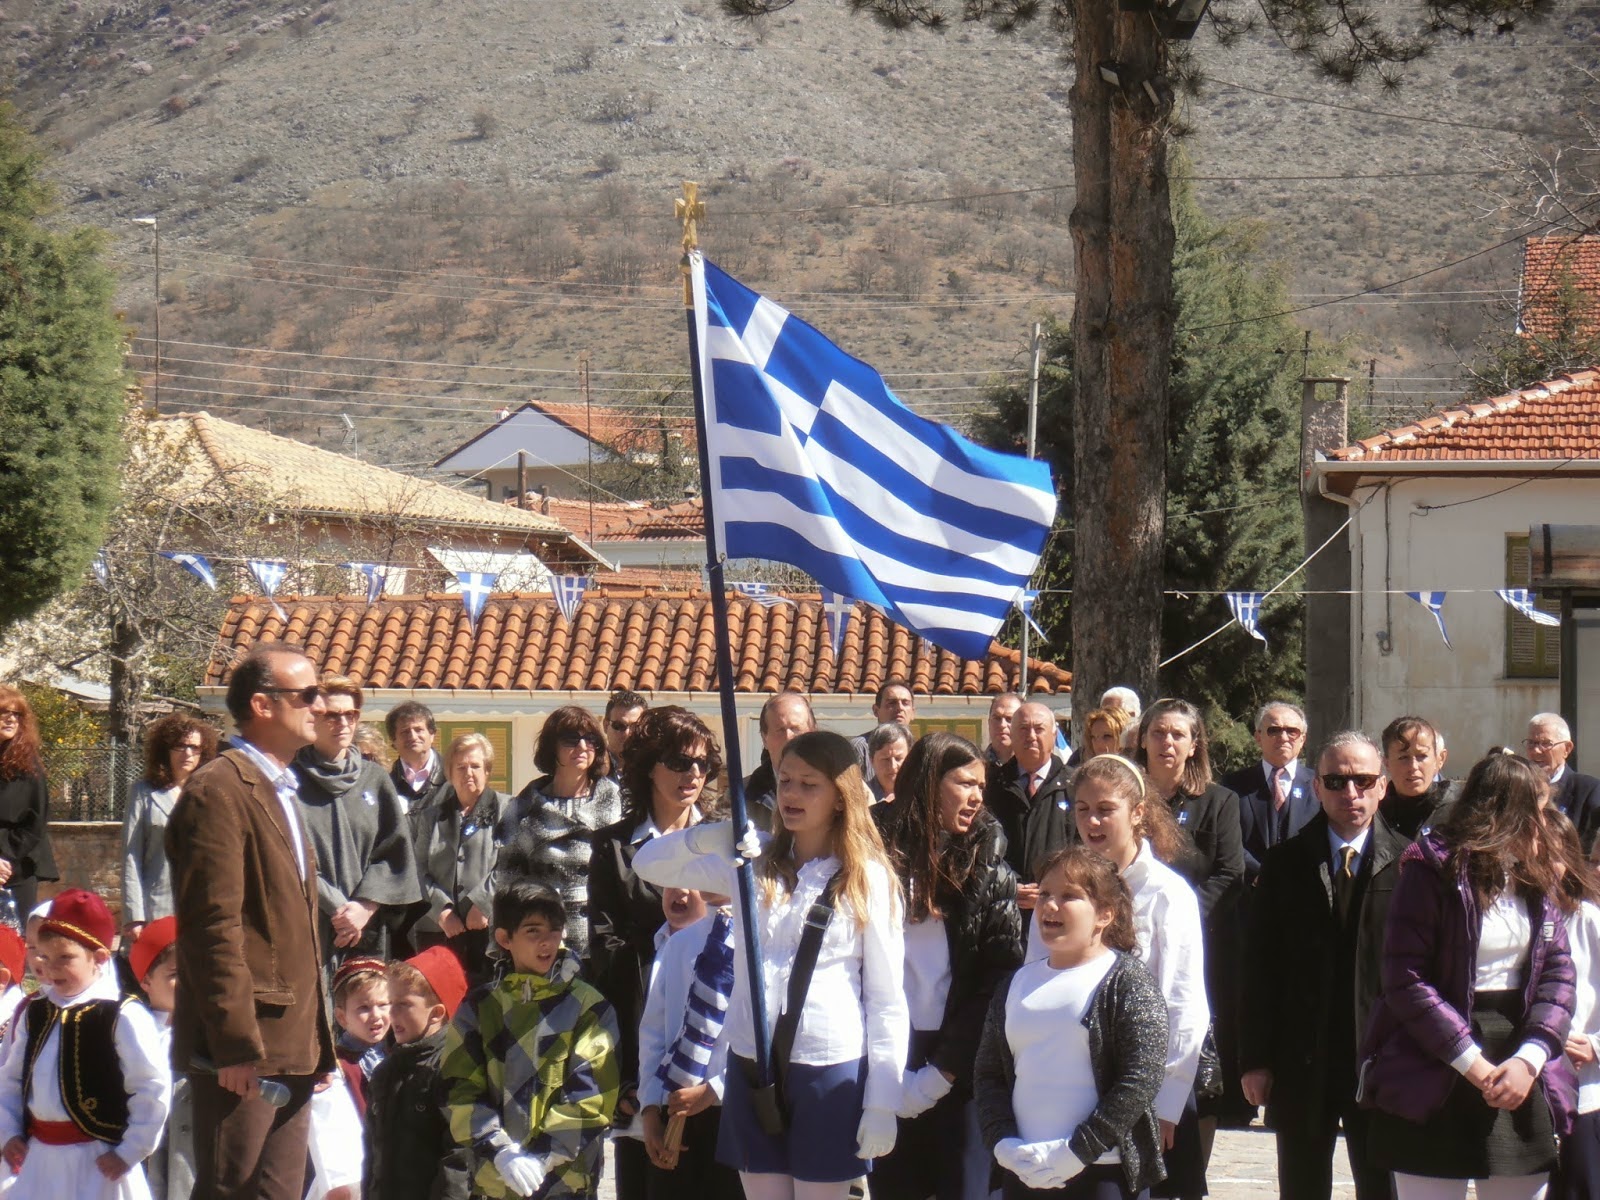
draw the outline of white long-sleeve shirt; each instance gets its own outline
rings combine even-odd
[[[1154,1103],[1158,1119],[1175,1123],[1182,1115],[1198,1069],[1201,1045],[1211,1017],[1205,989],[1203,953],[1203,929],[1199,904],[1193,888],[1181,876],[1155,858],[1148,841],[1142,842],[1136,859],[1121,873],[1132,894],[1139,955],[1157,982],[1169,1011],[1169,1038],[1165,1077]]]
[[[909,1018],[903,987],[904,956],[903,915],[890,870],[881,863],[868,863],[869,897],[865,925],[860,925],[848,901],[841,897],[825,934],[795,1036],[790,1062],[818,1066],[841,1064],[863,1057],[868,1060],[864,1107],[893,1111],[898,1108],[909,1039]],[[632,864],[639,877],[657,886],[675,886],[734,896],[736,944],[743,930],[729,826],[723,822],[715,832],[706,827],[663,835],[640,847]],[[777,894],[769,904],[758,879],[756,889],[769,1034],[785,1004],[789,978],[809,910],[841,864],[831,856],[802,865],[793,894]],[[726,1023],[730,1053],[753,1059],[755,1046],[745,954],[735,953],[735,983]],[[700,854],[687,843],[691,833],[720,849]]]
[[[660,1067],[667,1060],[683,1027],[694,977],[694,963],[704,948],[716,914],[712,913],[684,929],[672,933],[658,950],[651,971],[651,980],[641,1020],[639,1040],[639,1099],[641,1107],[666,1104],[668,1089],[656,1075]],[[720,1103],[723,1095],[728,1039],[726,1022],[712,1049],[705,1079]]]
[[[129,1100],[129,1121],[122,1140],[113,1150],[131,1168],[150,1156],[161,1139],[170,1104],[171,1078],[165,1052],[165,1040],[152,1014],[140,1003],[123,1004],[115,1026],[114,1042]],[[7,1040],[5,1055],[0,1062],[0,1145],[24,1134],[23,1082],[27,1067],[27,1033],[18,1026]],[[34,1062],[29,1107],[37,1120],[67,1123],[71,1118],[62,1101],[59,1070],[60,1024],[49,1032]],[[62,1001],[48,989],[42,994],[65,1009],[96,1000],[117,1000],[121,994],[114,973],[108,965],[91,985],[76,996]]]
[[[1576,995],[1571,1029],[1572,1035],[1586,1037],[1595,1054],[1600,1054],[1600,908],[1587,900],[1566,920],[1571,953],[1576,971]],[[1578,1112],[1585,1113],[1600,1110],[1600,1058],[1578,1068]]]

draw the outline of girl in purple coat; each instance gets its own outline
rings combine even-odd
[[[1535,1200],[1543,1195],[1556,1158],[1556,1139],[1572,1127],[1574,1078],[1563,1057],[1576,991],[1564,920],[1576,903],[1561,885],[1562,869],[1541,819],[1546,790],[1541,774],[1525,758],[1497,752],[1474,766],[1454,812],[1405,852],[1389,912],[1382,968],[1383,994],[1372,1015],[1362,1049],[1360,1100],[1377,1111],[1370,1133],[1371,1158],[1394,1173],[1397,1200],[1463,1198],[1470,1178],[1481,1200]]]

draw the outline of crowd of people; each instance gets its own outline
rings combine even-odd
[[[1600,823],[1600,782],[1571,768],[1572,735],[1557,715],[1534,715],[1520,747],[1493,750],[1452,783],[1442,730],[1423,716],[1399,716],[1378,736],[1332,730],[1312,753],[1302,710],[1276,701],[1254,716],[1258,759],[1217,777],[1202,715],[1192,704],[1112,689],[1084,719],[1084,745],[1064,752],[1051,708],[1013,693],[992,698],[983,749],[945,730],[916,735],[915,695],[892,680],[874,696],[872,727],[851,737],[820,729],[803,694],[773,695],[760,712],[761,761],[743,786],[749,822],[733,827],[719,739],[694,712],[618,691],[600,716],[572,705],[547,715],[532,754],[538,775],[512,796],[491,788],[496,748],[475,732],[440,746],[434,715],[414,702],[387,711],[383,733],[362,724],[362,687],[272,643],[237,664],[226,695],[234,736],[180,713],[145,733],[146,769],[127,806],[121,927],[102,898],[72,888],[27,911],[26,943],[0,927],[0,1147],[17,1197],[591,1197],[609,1168],[619,1200],[841,1200],[858,1186],[880,1200],[1203,1197],[1215,1130],[1264,1118],[1276,1137],[1280,1194],[1327,1199],[1342,1133],[1359,1198],[1518,1197],[1600,1195],[1600,884],[1590,860]],[[0,688],[0,868],[15,892],[51,874],[36,726],[21,694]],[[755,974],[742,946],[745,927],[760,935]]]

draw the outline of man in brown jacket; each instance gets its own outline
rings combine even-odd
[[[178,924],[178,997],[173,1026],[173,1069],[189,1076],[195,1115],[197,1198],[300,1200],[303,1191],[312,1088],[335,1064],[316,937],[316,866],[296,809],[295,776],[288,766],[298,750],[313,741],[315,717],[324,707],[314,666],[297,648],[263,643],[234,668],[226,703],[239,731],[221,755],[192,774],[174,807],[166,834]],[[263,1095],[262,1082],[269,1079],[285,1086],[275,1089],[280,1105]]]

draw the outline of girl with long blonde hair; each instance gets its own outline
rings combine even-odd
[[[736,854],[756,859],[756,903],[769,1034],[784,1009],[792,969],[808,919],[832,883],[834,900],[787,1063],[780,1065],[784,1131],[772,1133],[758,1121],[752,1083],[757,1075],[752,1010],[744,953],[737,954],[727,1024],[730,1055],[717,1159],[739,1171],[748,1200],[844,1200],[851,1183],[893,1148],[910,1024],[903,988],[905,905],[877,828],[869,813],[870,797],[852,745],[839,734],[817,731],[803,734],[787,744],[778,763],[774,835],[763,845],[751,828],[737,839],[730,823],[704,824],[654,839],[640,848],[632,864],[640,877],[657,886],[683,887],[736,896]]]

